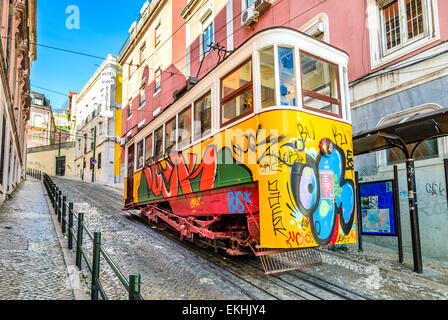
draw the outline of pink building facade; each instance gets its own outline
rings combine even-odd
[[[30,81],[31,64],[36,58],[36,4],[36,0],[1,0],[0,5],[0,31],[1,35],[0,48],[0,202],[4,201],[7,197],[25,177],[26,169],[26,144],[27,136],[26,125],[30,115]]]

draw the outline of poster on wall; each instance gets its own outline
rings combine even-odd
[[[362,232],[363,235],[377,235],[396,236],[395,206],[395,202],[393,188],[393,180],[385,181],[360,184],[361,208]]]

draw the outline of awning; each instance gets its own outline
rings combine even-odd
[[[391,148],[394,147],[406,148],[406,145],[416,143],[418,144],[430,139],[442,137],[448,135],[448,107],[431,112],[422,114],[415,114],[400,120],[394,123],[387,124],[368,131],[364,131],[354,134],[353,138],[354,148],[354,155],[359,155]]]

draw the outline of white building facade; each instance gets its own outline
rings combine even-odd
[[[74,125],[75,141],[75,175],[83,180],[91,182],[99,182],[107,184],[112,184],[120,182],[115,173],[116,151],[119,146],[119,139],[116,134],[116,130],[122,128],[116,128],[116,118],[121,116],[121,67],[118,65],[116,56],[109,55],[106,59],[89,80],[80,93],[73,96],[72,104],[72,109],[75,113]]]

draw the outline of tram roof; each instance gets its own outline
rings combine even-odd
[[[372,152],[388,149],[398,145],[418,143],[429,139],[442,137],[448,135],[448,107],[431,112],[422,114],[418,113],[400,120],[376,128],[371,130],[359,132],[353,135],[354,155],[360,155]]]

